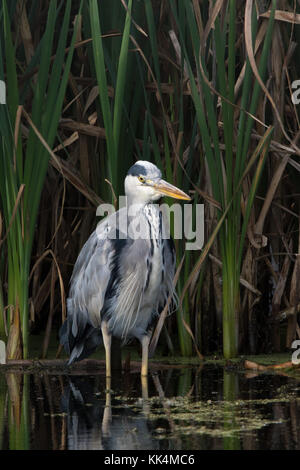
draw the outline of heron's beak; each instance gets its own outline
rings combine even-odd
[[[156,183],[153,185],[156,190],[163,195],[165,195],[176,199],[187,200],[191,200],[191,198],[185,193],[173,185],[161,179]]]

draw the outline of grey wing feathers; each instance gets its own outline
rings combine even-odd
[[[81,336],[76,339],[73,335],[71,330],[72,326],[68,316],[68,318],[62,326],[60,330],[60,342],[64,347],[66,351],[70,357],[68,363],[69,364],[75,361],[79,361],[91,355],[97,348],[102,342],[102,337],[101,330],[93,328],[93,327],[87,324],[86,325]]]
[[[82,249],[78,258],[75,264],[71,280],[71,284],[68,302],[68,314],[73,314],[73,333],[76,337],[78,325],[81,318],[84,322],[89,321],[95,329],[101,325],[101,317],[100,313],[104,303],[105,296],[111,273],[110,266],[110,261],[114,251],[112,243],[110,239],[99,239],[95,230],[92,234]]]
[[[92,353],[102,341],[102,336],[99,327],[101,323],[101,312],[110,278],[110,260],[114,253],[113,245],[111,241],[108,237],[99,238],[99,232],[94,231],[86,242],[81,251],[75,264],[72,276],[70,281],[71,285],[68,299],[67,300],[67,319],[60,331],[60,342],[70,356],[69,363],[75,360],[80,360]]]

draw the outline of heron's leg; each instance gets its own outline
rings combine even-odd
[[[146,335],[141,338],[142,352],[142,358],[141,375],[143,376],[147,376],[148,374],[148,354],[150,338],[150,335]]]
[[[106,366],[106,377],[111,377],[111,334],[110,334],[108,329],[107,322],[103,321],[101,324],[101,328],[103,339],[104,346],[105,350]]]
[[[147,416],[150,412],[149,400],[148,387],[148,376],[141,375],[141,379],[142,395],[142,405],[143,413]]]

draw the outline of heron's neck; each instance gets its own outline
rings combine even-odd
[[[162,228],[162,215],[160,210],[158,204],[153,203],[148,201],[138,201],[131,199],[127,195],[127,215],[128,225],[132,224],[133,228],[137,223],[138,219],[138,224],[142,224],[147,233],[147,238],[149,234],[148,232],[151,231],[150,238],[154,238],[156,239],[161,238]],[[143,229],[140,227],[141,231]]]
[[[127,195],[127,210],[129,215],[132,214],[136,214],[141,211],[144,211],[155,214],[156,212],[157,214],[160,212],[157,204],[153,203],[148,200],[138,200],[134,197]]]
[[[145,217],[146,218],[150,233],[150,238],[155,239],[158,241],[161,240],[162,236],[162,214],[160,210],[158,205],[156,204],[148,203],[150,204],[146,204],[142,210]]]
[[[142,208],[147,205],[152,203],[149,200],[137,199],[136,195],[127,193],[126,195],[127,199],[127,203],[126,201],[127,207],[128,209],[133,206],[139,207]]]

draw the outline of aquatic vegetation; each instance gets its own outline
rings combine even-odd
[[[299,51],[299,5],[286,0],[281,3],[271,0],[263,8],[259,2],[229,0],[225,2],[108,0],[24,2],[2,1],[0,9],[0,238],[0,337],[8,342],[9,357],[27,357],[30,332],[44,334],[41,356],[46,358],[52,333],[57,331],[65,315],[65,294],[76,257],[97,222],[95,215],[99,203],[112,201],[123,192],[124,174],[136,159],[151,160],[162,169],[167,178],[193,196],[193,224],[196,220],[196,204],[205,204],[205,244],[202,250],[185,251],[185,240],[175,240],[178,259],[177,288],[181,306],[175,315],[166,318],[160,340],[164,355],[180,354],[186,357],[215,354],[231,358],[239,353],[278,351],[290,346],[297,333],[299,262],[299,149],[296,138],[299,127],[299,114],[297,80],[300,76]],[[110,14],[113,2],[114,15]]]

